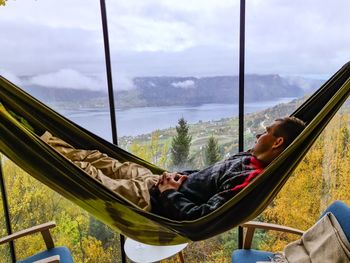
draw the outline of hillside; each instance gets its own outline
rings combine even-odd
[[[220,146],[222,157],[227,156],[238,152],[238,117],[226,118],[216,121],[200,122],[195,124],[191,124],[189,131],[192,137],[191,152],[191,156],[193,156],[193,167],[198,168],[203,167],[204,163],[203,162],[203,146],[205,146],[209,137],[212,135],[217,139]],[[304,98],[294,100],[288,103],[283,103],[259,112],[245,115],[245,149],[249,149],[253,144],[255,140],[255,135],[263,130],[264,126],[269,124],[279,117],[287,116],[293,112],[296,108],[300,106],[304,99]],[[151,134],[146,134],[134,137],[128,136],[119,138],[119,145],[127,150],[132,152],[135,145],[144,146],[150,145],[153,135]],[[169,148],[171,140],[176,134],[175,128],[171,128],[158,131],[160,148]],[[150,162],[156,163],[156,161],[149,159]],[[165,163],[166,167],[170,163]],[[140,156],[144,158],[146,156]]]
[[[238,116],[231,118],[224,118],[220,120],[210,121],[205,122],[201,121],[197,123],[189,125],[189,132],[192,137],[192,141],[190,151],[190,156],[193,160],[192,165],[189,169],[195,168],[196,169],[204,167],[204,147],[207,143],[209,138],[213,135],[218,141],[222,158],[238,152]],[[159,130],[149,134],[140,135],[135,137],[127,136],[119,138],[119,145],[123,148],[145,159],[162,167],[169,169],[170,161],[170,156],[169,151],[172,139],[176,134],[175,128],[170,128]],[[244,128],[244,149],[247,150],[251,148],[256,140],[255,135],[265,130],[264,128],[278,118],[290,115],[306,100],[307,96],[285,103],[283,103],[261,111],[245,115]],[[144,152],[151,151],[148,147],[154,147],[159,150],[161,155],[166,155],[164,163],[159,163],[160,156],[143,155]],[[342,106],[341,111],[348,114],[350,113],[350,101],[348,101]],[[135,153],[134,149],[142,150]],[[158,144],[156,148],[154,144]]]

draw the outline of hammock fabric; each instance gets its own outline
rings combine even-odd
[[[47,130],[78,148],[96,149],[122,161],[132,161],[148,167],[155,173],[162,173],[163,169],[157,167],[129,153],[106,141],[68,120],[26,93],[4,78],[0,76],[0,101],[3,105],[0,109],[0,151],[29,174],[78,205],[115,230],[131,238],[141,242],[155,245],[176,244],[206,239],[228,230],[259,215],[269,204],[277,194],[318,136],[350,94],[350,63],[347,63],[316,92],[292,114],[306,122],[307,126],[294,142],[276,159],[250,184],[225,204],[213,212],[196,220],[186,221],[175,221],[142,210],[121,196],[113,192],[95,180],[40,140],[38,136]],[[35,131],[28,129],[26,124],[14,118],[8,111],[13,112],[27,120]]]

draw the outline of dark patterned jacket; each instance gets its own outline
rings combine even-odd
[[[188,175],[188,179],[184,182],[178,191],[172,189],[167,190],[160,194],[158,190],[152,188],[151,192],[152,212],[156,213],[169,218],[177,220],[191,220],[196,219],[211,212],[219,207],[234,196],[250,182],[254,178],[263,171],[264,166],[255,157],[248,153],[240,153],[230,157],[223,161],[217,163],[202,170],[194,172]]]

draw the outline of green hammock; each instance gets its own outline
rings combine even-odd
[[[350,63],[347,63],[328,81],[292,114],[306,122],[308,126],[289,147],[276,159],[270,164],[260,176],[225,204],[213,212],[196,220],[186,221],[175,221],[142,210],[121,196],[113,192],[95,180],[40,140],[39,136],[47,130],[78,148],[96,149],[122,161],[131,161],[144,165],[156,173],[162,173],[163,170],[125,151],[95,135],[65,118],[26,93],[4,78],[0,76],[0,101],[3,105],[0,109],[0,151],[29,174],[84,209],[115,230],[133,239],[150,244],[177,244],[192,241],[202,240],[221,233],[256,217],[267,207],[283,186],[293,171],[321,132],[350,94]],[[30,123],[32,131],[23,119]]]

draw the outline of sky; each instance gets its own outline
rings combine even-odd
[[[132,78],[140,76],[203,76],[238,75],[239,43],[239,0],[106,0],[113,75],[114,84],[121,89],[132,88]],[[0,40],[0,74],[20,85],[36,84],[49,87],[86,88],[94,90],[105,89],[106,85],[103,39],[99,0],[8,0],[7,5],[0,8],[0,29],[2,33]],[[300,76],[321,79],[328,78],[350,59],[350,34],[347,33],[350,27],[350,1],[346,0],[299,0],[291,1],[269,0],[248,0],[246,6],[246,54],[245,72],[251,74],[279,74],[285,76]]]

